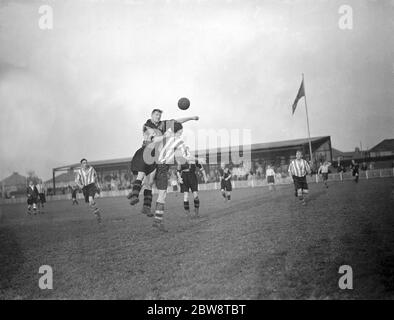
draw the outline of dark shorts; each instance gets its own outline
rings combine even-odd
[[[169,165],[165,164],[158,164],[157,167],[156,175],[155,176],[156,186],[158,190],[167,190],[168,184],[168,175]]]
[[[308,190],[308,185],[307,183],[306,176],[301,177],[293,176],[294,185],[296,190],[300,189],[307,190]]]
[[[86,204],[87,203],[89,202],[89,197],[93,197],[94,199],[96,192],[97,194],[98,190],[95,184],[96,183],[92,183],[82,188],[82,190]]]
[[[178,186],[177,185],[173,185],[173,191],[177,191],[178,190]]]
[[[144,153],[145,147],[141,147],[141,148],[137,150],[133,157],[131,161],[131,170],[135,176],[139,173],[137,172],[143,172],[147,175],[148,175],[153,172],[156,168],[156,166],[157,166],[155,162],[151,163],[146,163],[144,160]],[[151,152],[152,157],[153,157],[155,153],[155,149],[152,149]],[[147,152],[151,151],[148,148],[146,152]]]
[[[187,172],[182,172],[181,176],[184,183],[180,184],[181,189],[181,193],[190,192],[188,191],[197,192],[198,190],[198,181],[197,177],[195,173]]]
[[[37,202],[38,198],[36,197],[28,197],[27,200],[27,204],[30,205],[37,204]]]
[[[267,176],[267,183],[274,183],[275,182],[274,177],[275,176]]]
[[[40,193],[39,196],[40,202],[42,203],[46,203],[46,198],[44,193]]]
[[[328,173],[322,173],[323,181],[327,181],[328,179]]]
[[[227,181],[223,179],[221,182],[221,190],[230,191],[232,191],[232,185],[230,180],[227,180]]]

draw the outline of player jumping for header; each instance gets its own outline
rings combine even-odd
[[[302,204],[302,205],[306,205],[305,197],[308,193],[308,186],[306,178],[307,174],[311,174],[311,170],[310,166],[306,160],[302,159],[302,152],[297,150],[296,155],[296,159],[292,160],[289,166],[288,172],[292,176],[295,188],[297,191],[297,196]]]
[[[166,137],[170,137],[174,132],[174,126],[177,122],[181,124],[191,120],[198,120],[198,117],[188,117],[175,120],[169,120],[161,121],[162,110],[158,109],[154,109],[151,114],[151,119],[147,120],[143,127],[143,144],[141,148],[137,150],[132,159],[131,164],[131,170],[136,177],[132,187],[132,190],[127,197],[130,201],[131,206],[139,203],[139,194],[142,188],[143,179],[145,184],[143,210],[142,212],[151,216],[152,191],[152,187],[156,173],[158,152],[157,151],[160,145]],[[167,130],[171,128],[173,130]]]
[[[159,148],[159,155],[157,161],[157,171],[155,179],[159,194],[156,204],[155,217],[153,226],[163,231],[166,231],[164,227],[163,220],[164,209],[167,191],[168,181],[167,175],[170,164],[174,164],[175,162],[183,164],[187,161],[192,161],[193,158],[190,153],[182,138],[183,127],[181,123],[175,121],[174,129],[168,129],[172,132],[171,136],[167,136],[163,141]],[[198,116],[194,118],[198,121]],[[195,203],[199,204],[199,201],[195,201]],[[198,214],[198,210],[197,208],[196,214]]]
[[[175,121],[173,129],[169,128],[170,136],[166,133],[162,144],[159,145],[158,151],[157,166],[155,180],[156,186],[158,190],[158,197],[156,203],[154,218],[153,227],[157,228],[162,231],[167,231],[164,226],[163,221],[167,191],[168,183],[168,174],[169,166],[179,159],[187,158],[188,154],[187,149],[181,136],[183,131],[183,127],[181,123]]]
[[[92,212],[96,217],[98,222],[101,223],[101,215],[99,209],[96,205],[95,198],[95,194],[99,192],[100,188],[96,171],[92,166],[90,166],[85,158],[80,161],[81,167],[77,172],[75,181],[78,186],[82,190],[86,203],[89,203],[89,206]]]

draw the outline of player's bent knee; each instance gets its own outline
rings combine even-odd
[[[138,172],[137,177],[136,181],[137,180],[141,180],[142,181],[145,176],[145,173],[143,172]]]
[[[165,203],[166,195],[166,191],[164,190],[159,190],[158,199],[157,197],[157,202],[164,203]]]

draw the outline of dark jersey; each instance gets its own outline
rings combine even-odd
[[[35,185],[32,189],[30,186],[28,186],[26,192],[28,197],[31,198],[37,198],[39,194],[38,190]]]
[[[177,121],[173,120],[167,120],[159,121],[157,124],[153,123],[149,118],[144,125],[143,128],[143,132],[144,132],[150,128],[151,129],[155,130],[159,130],[161,133],[162,134],[170,128],[174,128],[175,122]]]
[[[190,163],[186,162],[186,163],[181,165],[180,168],[181,171],[188,170],[190,171],[188,172],[195,173],[198,167],[199,170],[200,168],[201,170],[202,166],[197,160],[194,164],[194,162]]]
[[[223,173],[223,178],[224,180],[228,178],[231,174],[231,172],[226,172],[228,173]],[[230,178],[226,181],[231,181],[231,176]]]
[[[164,134],[167,130],[171,128],[174,133],[182,129],[182,124],[172,119],[173,120],[167,120],[159,121],[157,124],[153,123],[149,118],[144,125],[143,128],[143,135],[144,137],[143,146],[145,146],[150,143],[151,143],[154,137],[164,135]]]

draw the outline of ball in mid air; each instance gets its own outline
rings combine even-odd
[[[184,97],[183,97],[178,100],[178,106],[181,110],[185,110],[189,108],[190,106],[190,100],[188,98]]]

